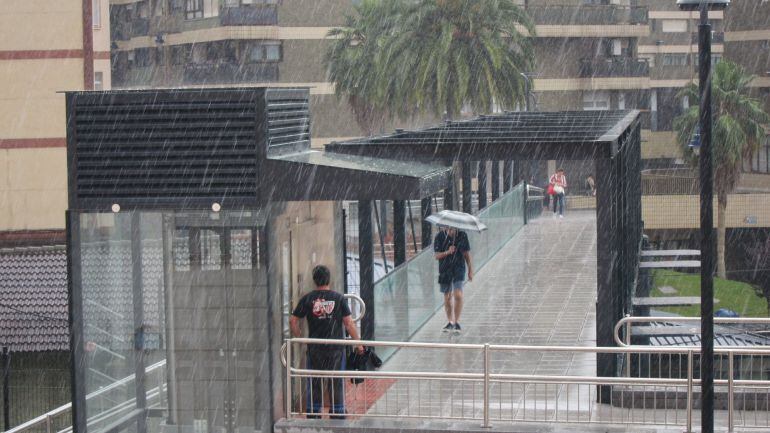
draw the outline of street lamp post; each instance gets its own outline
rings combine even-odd
[[[714,427],[713,412],[714,408],[713,369],[714,335],[713,330],[713,276],[715,265],[715,248],[713,224],[713,180],[712,135],[711,76],[711,27],[708,21],[708,10],[724,10],[731,0],[677,0],[677,5],[683,10],[691,11],[700,10],[699,39],[699,80],[700,102],[699,122],[700,140],[699,158],[700,202],[701,268],[701,420],[703,433],[713,433]]]

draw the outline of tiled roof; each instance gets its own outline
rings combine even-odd
[[[10,351],[22,352],[45,351],[64,351],[69,349],[67,294],[66,249],[62,246],[28,248],[0,249],[0,347],[8,347]]]
[[[7,346],[12,352],[69,351],[67,270],[66,250],[64,246],[47,247],[0,249],[0,347]],[[130,243],[125,241],[83,243],[82,248],[82,282],[84,333],[86,340],[108,350],[123,350],[133,346],[133,295],[131,273],[132,269]],[[162,278],[161,248],[157,242],[145,240],[142,253],[145,341],[148,347],[157,347],[163,325],[160,321]]]

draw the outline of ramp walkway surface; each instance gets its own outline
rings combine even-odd
[[[569,213],[562,219],[552,219],[550,213],[532,221],[509,241],[464,289],[464,306],[460,321],[462,332],[458,335],[441,332],[447,320],[442,308],[413,336],[412,341],[484,344],[485,343],[519,345],[595,345],[596,257],[596,222],[594,210]],[[551,359],[547,356],[514,361],[505,371],[522,374],[566,374],[575,369],[580,369],[579,374],[586,374],[595,369],[595,359]],[[403,350],[386,363],[385,369],[408,371],[427,371],[435,365],[448,362],[438,353],[407,353]]]
[[[413,336],[412,341],[481,344],[595,346],[596,258],[596,226],[595,211],[571,212],[563,218],[553,218],[549,212],[534,220],[513,237],[464,289],[465,302],[460,321],[462,332],[458,335],[441,332],[447,320],[442,308]],[[369,409],[368,414],[402,414],[409,416],[413,411],[439,413],[448,418],[466,418],[482,409],[480,387],[464,382],[398,380]],[[595,372],[595,355],[588,353],[561,353],[532,352],[500,354],[491,361],[494,372],[521,374],[594,376]],[[396,353],[381,370],[411,371],[482,372],[484,357],[477,351],[405,348]],[[500,388],[492,390],[499,400],[494,406],[501,416],[504,411],[515,412],[531,404],[533,409],[560,398],[589,399],[589,395],[571,395],[581,390],[555,386]]]

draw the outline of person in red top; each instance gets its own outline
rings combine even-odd
[[[557,214],[557,204],[558,206],[558,213],[560,218],[563,218],[564,198],[567,186],[567,181],[562,168],[560,168],[549,178],[549,184],[553,186],[554,193],[553,198],[553,206],[554,218]]]

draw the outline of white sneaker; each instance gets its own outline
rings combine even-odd
[[[564,218],[563,215],[559,215],[559,218]]]

